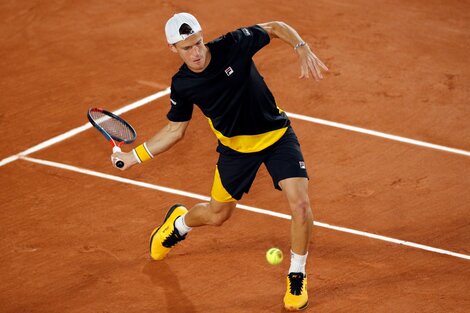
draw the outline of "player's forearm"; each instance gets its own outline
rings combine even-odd
[[[171,123],[162,129],[154,136],[146,142],[146,144],[149,150],[153,155],[157,155],[164,152],[168,150],[184,137],[184,129],[180,128],[184,125],[179,125],[177,126]]]
[[[272,38],[278,38],[288,44],[293,48],[298,47],[299,43],[303,43],[303,40],[296,30],[284,22],[274,21],[269,23],[260,24],[260,26],[264,28]]]
[[[175,133],[167,132],[167,129],[163,129],[153,137],[146,142],[147,145],[150,151],[153,155],[157,155],[164,152],[168,150],[173,146],[183,137]]]
[[[169,122],[169,124],[167,125],[151,138],[149,140],[133,149],[131,152],[134,155],[135,163],[141,163],[154,158],[155,156],[168,150],[183,138],[188,122]]]

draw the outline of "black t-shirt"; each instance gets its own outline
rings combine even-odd
[[[238,29],[214,40],[206,44],[211,53],[211,61],[204,71],[198,73],[192,72],[184,63],[172,79],[171,92],[171,108],[167,115],[169,121],[180,122],[191,120],[193,104],[197,105],[208,119],[210,124],[220,143],[234,150],[241,152],[254,152],[264,149],[279,139],[288,127],[289,121],[285,113],[277,107],[274,97],[256,68],[252,58],[255,53],[270,42],[269,36],[264,29],[257,25],[251,27]]]

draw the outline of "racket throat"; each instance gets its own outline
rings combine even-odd
[[[111,140],[113,139],[109,140],[109,143],[114,150],[114,147],[119,147],[119,148],[125,143],[123,142],[117,142],[117,143],[113,140]]]

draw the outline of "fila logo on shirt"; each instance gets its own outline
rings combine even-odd
[[[234,72],[234,71],[231,67],[227,67],[229,68],[225,69],[225,72],[227,76],[229,76],[233,74]]]
[[[301,169],[306,169],[305,163],[303,161],[299,161],[299,165]]]

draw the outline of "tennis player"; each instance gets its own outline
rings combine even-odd
[[[208,119],[210,127],[218,139],[219,158],[215,170],[210,202],[197,204],[189,210],[178,204],[170,208],[162,224],[152,232],[150,243],[150,256],[156,260],[163,260],[173,246],[185,238],[192,228],[207,225],[220,226],[231,217],[237,202],[250,189],[261,163],[265,165],[271,176],[275,188],[284,192],[292,213],[291,232],[291,260],[287,278],[287,288],[284,298],[284,305],[287,310],[294,311],[305,309],[308,305],[306,263],[313,222],[308,193],[308,174],[298,140],[287,116],[277,105],[273,96],[252,60],[253,55],[267,45],[274,38],[278,38],[289,46],[298,56],[300,67],[300,78],[322,79],[322,70],[327,71],[327,67],[320,61],[293,28],[282,22],[271,22],[238,29],[207,43],[204,42],[201,26],[193,15],[179,12],[166,22],[165,31],[169,47],[184,63],[173,77],[171,87],[171,105],[167,116],[169,123],[151,138],[130,152],[112,154],[112,160],[118,158],[124,161],[126,169],[138,163],[144,162],[167,150],[182,138],[192,117],[193,105],[197,105]]]

